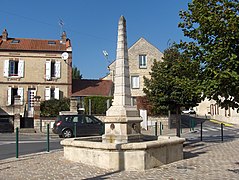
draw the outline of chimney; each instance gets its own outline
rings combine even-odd
[[[3,41],[7,41],[8,37],[8,34],[6,29],[4,29],[2,33],[2,39]]]
[[[61,43],[64,44],[66,43],[66,38],[67,40],[66,36],[66,32],[64,30],[62,33],[61,39]]]

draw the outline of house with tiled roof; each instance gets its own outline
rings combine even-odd
[[[59,99],[65,97],[70,97],[72,92],[72,49],[70,39],[68,39],[65,32],[63,32],[61,38],[58,40],[37,39],[15,38],[9,37],[6,29],[4,29],[0,38],[0,105],[0,116],[13,116],[16,110],[16,105],[20,106],[20,115],[23,116],[33,117],[34,105],[34,97],[39,96],[41,101],[48,100],[52,98]],[[19,97],[20,98],[17,103],[15,97]]]
[[[106,97],[112,97],[113,95],[113,82],[110,80],[105,80],[99,79],[101,80],[85,79],[73,79],[72,84],[72,95],[71,97],[77,98],[78,102],[78,106],[81,108],[84,108],[84,98],[87,97],[97,96]]]
[[[128,55],[129,67],[131,92],[132,100],[132,105],[136,105],[138,104],[138,108],[142,108],[140,107],[143,106],[137,103],[137,99],[141,97],[145,96],[145,93],[143,91],[144,85],[144,81],[143,77],[146,76],[144,77],[150,78],[151,67],[152,67],[154,60],[158,61],[162,61],[163,53],[159,51],[160,50],[150,43],[144,38],[141,38],[135,42],[132,46],[128,48]],[[102,79],[106,79],[114,81],[115,69],[115,61],[109,65],[109,75]]]
[[[78,97],[95,96],[112,96],[113,94],[112,95],[113,82],[110,80],[106,80],[80,79],[73,79],[72,84],[72,97]]]

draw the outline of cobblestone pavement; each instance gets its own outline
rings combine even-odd
[[[19,159],[13,158],[0,161],[0,180],[21,180],[52,179],[50,180],[59,179],[67,179],[69,180],[80,179],[152,179],[164,180],[165,179],[169,180],[180,179],[184,180],[187,179],[208,179],[212,180],[227,179],[233,180],[239,179],[239,141],[237,138],[236,140],[227,142],[190,142],[187,143],[184,148],[184,160],[183,160],[159,167],[141,172],[134,172],[106,170],[91,166],[81,164],[81,163],[72,162],[65,159],[64,160],[63,151],[56,151],[48,153],[33,154],[31,155],[19,157]]]

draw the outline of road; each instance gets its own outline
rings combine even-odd
[[[46,135],[36,134],[19,134],[19,156],[33,153],[37,153],[47,151],[47,139]],[[0,160],[8,158],[16,157],[16,137],[15,133],[1,133],[0,136]],[[52,150],[61,149],[62,147],[60,144],[61,139],[55,136],[50,136],[50,151]]]
[[[236,138],[239,138],[239,128],[234,126],[225,125],[224,124],[222,128],[220,123],[213,122],[209,120],[194,119],[195,121],[195,126],[190,132],[183,135],[188,140],[200,140],[201,134],[201,121],[202,123],[202,140],[205,141],[213,141],[217,142],[218,141],[222,141],[222,130],[223,132],[223,141],[227,141],[232,140]],[[188,126],[190,122],[185,121],[183,124],[184,126],[191,127],[189,126]]]

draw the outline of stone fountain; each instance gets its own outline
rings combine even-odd
[[[121,15],[118,25],[118,36],[116,58],[116,60],[114,94],[114,100],[112,105],[106,113],[105,126],[105,134],[101,137],[87,137],[67,139],[60,141],[64,149],[64,157],[70,160],[108,169],[121,170],[134,170],[141,171],[183,159],[183,146],[184,138],[160,136],[153,140],[145,139],[140,130],[140,123],[142,120],[136,107],[131,106],[131,98],[130,83],[128,59],[127,39],[126,30],[126,19]]]

